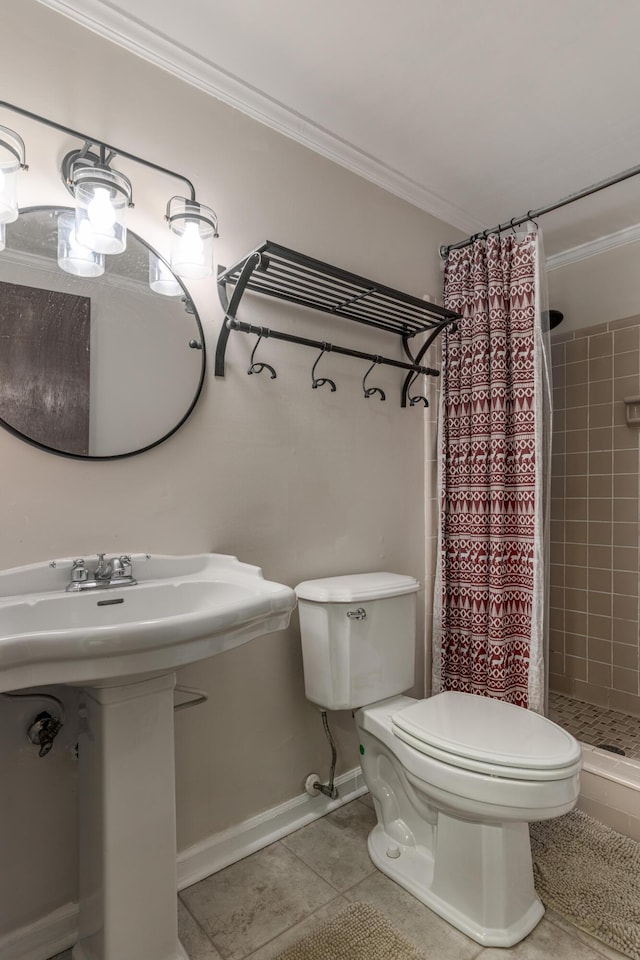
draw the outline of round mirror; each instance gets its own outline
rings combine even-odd
[[[83,459],[113,459],[138,453],[164,441],[182,425],[193,409],[202,388],[206,361],[202,327],[188,292],[163,259],[139,237],[129,231],[126,252],[112,256],[91,255],[68,235],[70,209],[58,207],[33,207],[22,210],[17,221],[6,225],[6,247],[0,254],[0,423],[23,439],[55,453]]]

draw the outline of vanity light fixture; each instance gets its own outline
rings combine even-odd
[[[25,147],[24,142],[20,136],[10,129],[4,126],[0,126],[0,224],[5,224],[17,220],[19,214],[17,198],[17,182],[19,169],[28,169],[25,161]]]
[[[191,279],[201,279],[210,275],[213,261],[213,240],[218,237],[217,224],[217,217],[213,210],[193,200],[175,196],[168,201],[166,215],[171,233],[171,249],[170,262],[173,272],[179,276]]]
[[[80,243],[77,238],[76,217],[73,212],[59,213],[57,219],[57,261],[60,268],[65,271],[76,276],[95,278],[101,276],[105,270],[105,254],[95,252],[85,245]]]
[[[0,106],[82,141],[83,147],[68,152],[62,163],[61,172],[64,183],[76,200],[74,251],[70,254],[72,239],[61,219],[59,223],[66,233],[59,238],[59,250],[66,245],[67,252],[58,260],[62,268],[77,273],[78,269],[95,271],[102,260],[100,272],[82,272],[81,276],[97,276],[104,271],[104,256],[122,253],[126,247],[126,210],[133,205],[133,190],[129,178],[110,166],[117,156],[134,162],[181,181],[187,186],[187,196],[172,196],[167,205],[165,218],[169,224],[171,236],[171,269],[179,276],[191,279],[205,278],[213,274],[213,240],[218,236],[217,217],[213,210],[198,202],[193,185],[185,176],[9,103],[0,100]],[[19,213],[17,199],[17,172],[26,168],[24,142],[17,134],[5,127],[0,126],[0,225],[17,220]],[[93,260],[75,255],[80,247],[94,253]],[[176,295],[183,292],[174,281],[174,291],[167,295]],[[156,291],[167,294],[168,289]]]
[[[118,254],[126,250],[126,208],[133,206],[131,182],[123,174],[111,169],[109,165],[114,156],[113,152],[107,153],[106,148],[101,144],[99,156],[90,150],[90,144],[86,143],[83,149],[73,151],[64,158],[62,165],[62,174],[66,185],[76,200],[76,234],[81,243],[97,254]]]
[[[166,296],[177,296],[184,295],[184,291],[174,274],[169,268],[164,261],[159,258],[151,249],[149,252],[149,286],[153,292]]]

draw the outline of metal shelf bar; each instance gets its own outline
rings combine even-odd
[[[420,364],[426,350],[445,327],[460,319],[459,315],[445,308],[346,271],[269,241],[264,242],[229,268],[220,267],[218,271],[218,288],[220,300],[225,312],[225,320],[218,339],[215,363],[215,376],[224,376],[225,354],[230,331],[234,330],[298,344],[384,364],[408,371],[402,393],[402,406],[406,405],[409,386],[417,374],[438,376],[440,372]],[[296,335],[284,333],[237,320],[236,314],[241,298],[246,291],[308,308],[359,323],[400,337],[410,362],[401,361]],[[421,334],[428,334],[427,341],[420,346],[415,358],[409,348],[410,339]],[[227,283],[235,288],[229,301],[227,294]]]

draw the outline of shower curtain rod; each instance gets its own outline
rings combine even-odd
[[[451,250],[461,249],[471,244],[474,240],[517,227],[528,221],[533,221],[538,217],[556,210],[598,192],[611,186],[624,181],[640,174],[640,165],[635,166],[574,193],[556,202],[534,210],[530,210],[526,214],[472,235],[465,240],[452,244],[440,246],[440,258],[445,259]]]

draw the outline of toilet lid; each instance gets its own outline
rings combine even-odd
[[[535,713],[508,703],[476,695],[449,691],[415,703],[391,716],[394,735],[416,749],[462,767],[468,760],[473,770],[486,766],[543,772],[575,765],[581,758],[581,748],[575,738],[551,721]]]

